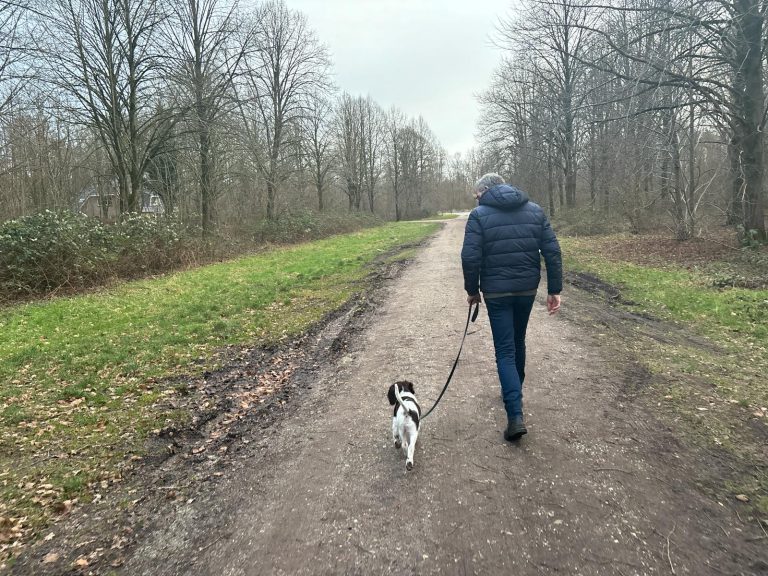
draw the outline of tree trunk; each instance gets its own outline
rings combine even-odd
[[[685,222],[686,218],[685,213],[683,184],[682,179],[682,169],[680,153],[680,143],[676,124],[673,116],[673,121],[671,126],[672,134],[671,145],[674,185],[672,189],[673,213],[675,219],[676,233],[677,240],[685,240],[689,238]]]
[[[611,206],[609,172],[609,160],[608,151],[606,143],[607,139],[605,132],[605,128],[601,127],[600,132],[599,172],[600,172],[599,183],[599,190],[601,198],[602,210],[606,215],[610,213]]]
[[[547,189],[549,212],[550,219],[556,216],[555,201],[554,184],[553,165],[551,151],[548,151],[547,156]]]
[[[565,139],[564,162],[565,190],[565,197],[567,208],[573,208],[576,206],[576,156],[575,144],[574,121],[570,98],[568,94],[565,113]]]
[[[697,186],[695,170],[696,166],[696,155],[695,136],[696,132],[695,117],[695,105],[691,103],[690,110],[688,132],[689,145],[688,174],[689,183],[684,195],[685,223],[686,234],[688,238],[695,236],[695,213]],[[692,93],[689,98],[693,99]]]
[[[736,136],[735,134],[730,138],[727,150],[729,164],[730,190],[726,214],[726,225],[736,226],[744,224],[743,215],[742,202],[741,195],[742,197],[744,183],[739,156],[740,152],[740,147],[736,141]]]
[[[275,219],[275,186],[272,178],[268,178],[266,182],[267,198],[266,213],[267,219],[271,221]]]
[[[764,100],[762,48],[763,20],[761,16],[760,0],[743,0],[736,3],[741,13],[740,32],[744,57],[738,59],[740,67],[736,74],[742,78],[736,83],[743,86],[743,92],[739,94],[742,113],[740,131],[737,140],[741,147],[741,165],[744,181],[743,211],[745,230],[754,230],[759,240],[766,240],[763,197],[763,112]]]
[[[590,125],[589,131],[590,149],[590,162],[589,171],[590,193],[590,202],[593,210],[596,209],[597,179],[597,158],[595,130],[594,126]]]
[[[201,117],[200,122],[199,142],[200,148],[199,162],[200,160],[200,185],[202,229],[203,235],[209,235],[213,230],[213,193],[211,180],[210,151],[210,136],[208,127]]]

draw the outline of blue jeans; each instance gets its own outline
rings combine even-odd
[[[522,417],[522,388],[525,377],[525,341],[526,331],[535,296],[507,296],[485,300],[493,336],[497,367],[504,403],[508,418]]]

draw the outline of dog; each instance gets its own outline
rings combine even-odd
[[[406,456],[406,470],[412,470],[415,446],[418,436],[421,413],[421,409],[416,399],[414,385],[408,381],[399,381],[389,387],[388,396],[390,404],[395,406],[392,421],[392,432],[395,448],[402,449]]]

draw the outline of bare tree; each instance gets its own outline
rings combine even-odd
[[[334,162],[334,156],[332,148],[331,120],[332,112],[331,102],[323,95],[317,95],[309,99],[303,124],[304,136],[306,143],[306,161],[310,170],[310,178],[317,194],[318,210],[322,212],[325,208],[324,196],[331,179]]]
[[[385,149],[386,147],[386,173],[390,184],[394,205],[396,221],[400,221],[403,215],[404,179],[402,162],[403,146],[403,140],[402,133],[406,126],[406,119],[401,110],[392,107],[387,115]]]
[[[533,0],[525,3],[517,18],[503,21],[499,28],[500,40],[503,46],[524,58],[537,78],[544,83],[553,97],[557,112],[558,122],[556,126],[565,182],[565,199],[568,207],[576,206],[576,187],[580,140],[579,115],[585,96],[583,79],[587,67],[583,61],[584,53],[589,50],[590,36],[588,28],[592,20],[592,14],[583,0]]]
[[[386,171],[395,206],[395,217],[398,221],[408,214],[422,215],[426,209],[426,197],[437,178],[436,152],[439,147],[431,131],[423,118],[407,121],[401,111],[393,107],[389,113],[387,121],[386,144]]]
[[[637,87],[641,91],[673,88],[689,95],[683,103],[660,102],[658,106],[676,108],[694,103],[707,108],[729,126],[732,165],[733,188],[743,209],[743,222],[746,229],[754,230],[759,237],[765,239],[763,187],[764,179],[764,151],[763,132],[766,120],[764,77],[765,20],[768,4],[763,0],[658,0],[639,3],[632,0],[612,6],[600,6],[605,12],[604,25],[587,26],[590,31],[599,34],[613,52],[634,65],[631,69],[620,69],[595,60],[590,66],[610,72]],[[628,14],[644,24],[618,36],[612,23]],[[659,53],[648,49],[650,39],[670,40],[669,49]]]
[[[360,109],[361,161],[364,173],[363,184],[371,213],[375,212],[375,206],[374,202],[378,183],[382,171],[383,121],[383,112],[379,106],[369,95],[366,99],[360,101]]]
[[[41,102],[25,102],[23,106],[12,106],[6,110],[0,123],[0,141],[3,145],[0,151],[0,220],[22,216],[29,213],[50,209],[69,209],[74,205],[79,189],[87,178],[77,167],[83,156],[78,154],[76,133],[72,127],[57,119],[50,109]]]
[[[303,14],[291,10],[281,1],[264,3],[255,10],[252,34],[252,49],[244,62],[247,69],[243,75],[244,102],[241,108],[244,125],[249,136],[250,146],[257,168],[264,179],[267,193],[266,215],[269,220],[276,216],[275,204],[276,190],[291,171],[295,163],[288,160],[286,155],[293,145],[290,135],[300,135],[298,125],[306,114],[308,102],[312,95],[323,91],[329,86],[328,73],[330,62],[327,50],[318,41],[309,27]]]
[[[490,89],[481,99],[484,110],[482,126],[486,141],[483,153],[532,188],[547,189],[550,212],[555,210],[553,187],[560,202],[572,208],[579,183],[584,181],[592,208],[606,214],[618,209],[637,230],[651,209],[667,208],[677,237],[686,238],[698,232],[699,212],[714,182],[722,181],[714,171],[727,164],[731,170],[729,222],[742,221],[745,228],[765,238],[763,196],[764,147],[762,134],[766,119],[765,83],[762,56],[766,33],[764,22],[768,4],[765,0],[618,0],[603,2],[586,0],[531,0],[500,27],[501,46],[507,51]],[[711,158],[718,145],[710,139],[724,133],[719,146],[721,161]],[[585,167],[583,179],[577,178],[579,165]]]
[[[339,170],[343,189],[348,199],[350,210],[360,210],[365,180],[365,168],[362,151],[363,147],[363,134],[361,130],[362,98],[355,98],[344,92],[340,97],[336,108],[335,129],[335,136]]]
[[[556,214],[555,193],[556,182],[563,171],[562,141],[557,134],[559,101],[556,93],[551,91],[535,66],[529,64],[525,55],[519,59],[505,59],[494,76],[489,89],[480,98],[483,111],[480,124],[488,142],[487,149],[493,149],[499,166],[506,164],[509,175],[514,181],[535,195],[536,191],[545,189],[550,215]],[[560,206],[564,205],[564,193],[560,198]]]
[[[423,118],[419,116],[411,125],[413,132],[413,174],[411,178],[411,196],[415,214],[419,216],[423,215],[427,209],[427,197],[436,178],[437,172],[436,152],[439,147],[433,133]]]
[[[217,151],[212,140],[212,132],[218,128],[222,118],[234,104],[233,91],[235,75],[243,58],[247,40],[237,33],[236,4],[226,4],[221,0],[177,0],[175,14],[166,28],[170,47],[175,53],[175,80],[182,90],[184,111],[191,120],[191,129],[195,137],[197,161],[197,175],[203,234],[210,233],[214,224],[215,204],[217,196],[216,157]]]
[[[153,156],[163,144],[175,121],[174,108],[160,105],[164,79],[159,42],[159,28],[166,16],[157,0],[56,0],[44,24],[47,34],[44,47],[47,66],[47,79],[68,96],[71,112],[82,124],[93,127],[110,160],[119,193],[121,213],[140,211],[144,175]]]
[[[0,1],[0,116],[4,114],[7,109],[22,91],[31,76],[30,64],[27,58],[31,48],[31,36],[30,21],[27,17],[29,8],[27,0]]]

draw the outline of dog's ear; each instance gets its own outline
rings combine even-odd
[[[403,383],[402,381],[404,391],[409,392],[415,395],[415,389],[413,384],[409,381],[404,381]]]
[[[393,384],[389,387],[388,394],[388,398],[390,405],[392,405],[396,404],[397,400],[395,393],[395,384]]]

